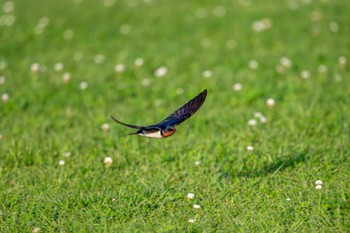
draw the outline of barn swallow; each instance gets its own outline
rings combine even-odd
[[[200,93],[195,97],[185,104],[179,108],[173,113],[162,121],[156,124],[147,126],[140,126],[128,124],[121,122],[112,115],[111,114],[111,118],[116,122],[123,125],[131,128],[138,129],[138,131],[134,133],[128,135],[137,135],[154,138],[158,138],[159,139],[168,137],[172,135],[176,132],[175,126],[180,124],[192,116],[196,112],[197,112],[204,102],[206,98],[207,94],[207,90],[206,89]]]

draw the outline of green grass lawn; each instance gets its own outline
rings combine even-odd
[[[348,0],[283,0],[187,1],[151,0],[84,0],[40,1],[0,1],[0,232],[350,232],[350,226],[350,106],[350,21]],[[177,134],[162,140],[125,135],[133,130],[114,123],[108,115],[113,114],[121,121],[139,125],[150,125],[158,122],[204,89],[208,89],[207,101],[195,115],[177,128]],[[165,76],[157,77],[157,68],[166,67]],[[112,157],[113,163],[107,168],[104,163],[105,157]],[[316,180],[324,183],[316,189]],[[194,198],[187,198],[193,192]]]

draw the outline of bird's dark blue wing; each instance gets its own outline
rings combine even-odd
[[[147,126],[147,128],[150,127],[160,127],[169,126],[167,125],[175,126],[180,124],[193,115],[201,107],[205,100],[207,95],[207,91],[206,89],[192,99],[190,101],[179,108],[173,113],[168,117],[159,123],[154,125]]]

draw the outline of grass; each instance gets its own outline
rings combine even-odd
[[[221,1],[128,1],[38,1],[16,0],[11,11],[11,3],[1,2],[0,25],[0,75],[6,79],[0,87],[0,161],[0,232],[29,232],[36,228],[43,232],[348,232],[350,228],[349,108],[350,104],[349,64],[339,64],[339,56],[349,59],[350,7],[346,0],[330,1],[250,1]],[[123,135],[134,131],[113,123],[108,114],[114,114],[122,121],[134,124],[144,125],[157,123],[206,87],[209,95],[200,111],[177,129],[177,133],[167,139],[159,140]],[[258,33],[251,25],[265,18],[271,21],[271,27]],[[247,125],[256,112],[261,112],[268,120],[267,124]],[[162,78],[155,77],[154,71],[161,66],[168,67],[168,73]],[[113,68],[120,63],[125,64],[125,71],[117,74]],[[104,167],[104,157],[112,157],[112,167]],[[251,60],[258,61],[258,69],[251,69],[248,65]],[[276,104],[271,108],[267,107],[266,100],[273,97]],[[240,82],[244,88],[240,91],[234,91],[232,85]],[[61,77],[66,71],[72,75],[66,84]],[[305,70],[310,72],[309,79],[302,79],[299,74]],[[143,66],[135,67],[134,62],[138,57],[144,60]],[[42,71],[30,71],[33,63],[38,63]],[[315,189],[315,180],[323,180],[322,189]],[[63,63],[64,69],[58,71],[54,69],[55,63]],[[203,79],[202,72],[209,69],[213,75]],[[13,24],[6,20],[10,14],[16,16]],[[107,122],[111,128],[105,132],[100,127]],[[89,85],[84,91],[79,88],[82,81]],[[283,56],[289,58],[284,67],[280,60]],[[187,193],[195,193],[195,199],[187,199]],[[199,204],[201,209],[194,209],[193,204]],[[254,147],[253,152],[246,149],[250,145]],[[106,8],[103,3],[115,3]],[[60,160],[66,161],[63,166],[58,165]],[[67,152],[72,152],[70,157],[63,156]]]

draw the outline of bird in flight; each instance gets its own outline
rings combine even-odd
[[[132,128],[139,130],[134,133],[129,134],[131,135],[137,135],[154,138],[159,138],[159,139],[168,137],[172,135],[176,132],[175,126],[180,124],[192,116],[196,112],[197,112],[204,102],[206,98],[207,94],[207,90],[205,89],[195,97],[185,104],[179,108],[173,113],[162,121],[156,124],[147,126],[140,126],[128,124],[121,122],[112,115],[111,114],[111,118],[116,122],[123,125]]]

